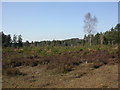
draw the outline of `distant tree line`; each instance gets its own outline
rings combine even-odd
[[[92,44],[95,45],[100,45],[98,44],[102,45],[104,44],[107,45],[114,45],[119,43],[120,41],[120,30],[119,32],[120,28],[120,24],[117,24],[114,29],[113,26],[110,30],[103,33],[101,32],[94,35],[91,35],[92,40]],[[89,40],[90,36],[89,35],[87,36],[85,35],[83,40],[84,40],[85,43],[89,43]]]
[[[114,45],[119,43],[120,41],[120,24],[118,24],[113,28],[112,28],[108,31],[101,33],[103,32],[98,33],[94,35],[85,35],[83,39],[75,38],[64,40],[60,40],[46,41],[42,41],[38,42],[40,41],[29,42],[29,41],[24,42],[21,40],[23,40],[21,35],[14,35],[12,39],[10,34],[6,35],[5,35],[2,31],[0,35],[2,35],[2,47],[24,47],[37,46],[35,47],[40,46],[73,46],[84,45],[88,45],[90,41],[89,39],[91,36],[91,44],[94,45]]]
[[[117,24],[113,29],[113,26],[110,30],[103,33],[97,33],[96,35],[92,36],[92,40],[93,44],[99,44],[104,45],[102,44],[109,45],[107,44],[112,45],[119,44],[120,40],[120,35],[119,37],[120,33],[120,30],[119,32],[120,28],[120,24]]]
[[[12,39],[10,34],[6,35],[5,35],[2,31],[0,35],[2,35],[2,47],[23,47],[22,36],[20,35],[16,36],[18,35],[14,35],[13,38],[14,39]]]

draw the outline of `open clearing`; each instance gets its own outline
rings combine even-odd
[[[118,66],[119,52],[113,53],[115,54],[110,54],[110,53],[104,50],[99,50],[95,51],[93,50],[85,51],[79,50],[81,51],[75,51],[67,52],[60,54],[52,56],[47,56],[43,57],[37,56],[28,56],[24,58],[22,57],[20,57],[21,53],[15,53],[19,55],[20,56],[14,57],[10,57],[12,58],[11,61],[4,61],[8,59],[9,58],[5,59],[4,57],[3,66],[3,78],[2,85],[3,83],[3,88],[118,88]],[[11,56],[9,54],[11,53],[4,53],[3,55],[7,57]]]
[[[113,65],[106,65],[101,67],[97,69],[90,68],[91,64],[91,63],[86,64],[84,63],[79,66],[74,68],[74,70],[66,74],[56,74],[55,75],[54,70],[46,70],[46,66],[41,66],[31,67],[29,66],[25,67],[23,66],[19,67],[20,71],[27,73],[28,74],[24,76],[8,77],[9,76],[3,77],[3,88],[92,88],[117,88],[118,86],[118,68],[117,64]]]

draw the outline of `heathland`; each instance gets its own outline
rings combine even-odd
[[[2,52],[2,77],[3,79],[2,84],[3,88],[118,88],[118,61],[120,57],[119,34],[119,30],[120,26],[119,24],[114,28],[113,28],[109,31],[107,31],[103,33],[97,33],[96,35],[92,35],[92,44],[90,47],[89,42],[89,36],[85,35],[84,39],[80,39],[76,38],[67,40],[60,41],[56,40],[52,41],[32,42],[30,43],[29,41],[23,42],[22,41],[21,35],[19,35],[18,40],[15,34],[12,40],[10,35],[5,35],[2,31],[2,43],[3,47]]]

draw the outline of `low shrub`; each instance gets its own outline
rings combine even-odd
[[[66,66],[65,66],[63,71],[61,72],[66,73],[67,73],[71,71],[72,71],[72,69],[73,67],[68,65]]]
[[[79,62],[77,62],[73,61],[72,64],[77,66],[81,63]]]
[[[7,69],[3,69],[3,74],[10,76],[17,76],[22,75],[26,75],[26,74],[19,71],[19,69],[15,68],[5,68]]]
[[[32,62],[31,65],[33,67],[38,65],[38,62]]]
[[[115,58],[115,56],[112,56],[112,58]]]
[[[59,66],[59,69],[58,69],[60,73],[67,73],[73,70],[73,66],[70,64],[65,64],[67,65],[63,65]]]
[[[14,61],[10,64],[12,64],[12,67],[17,67],[22,65],[22,62],[18,61]]]
[[[94,63],[94,66],[92,66],[96,69],[102,66],[104,64],[102,62],[101,62]]]
[[[82,47],[80,50],[81,51],[83,51]]]

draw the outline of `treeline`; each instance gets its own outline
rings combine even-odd
[[[85,45],[89,45],[90,40],[89,42],[90,35],[89,37],[89,35],[85,35],[83,39],[75,38],[64,40],[60,40],[46,41],[42,41],[38,42],[40,41],[29,42],[29,41],[24,42],[21,40],[23,40],[21,35],[14,35],[12,39],[10,33],[9,35],[5,35],[2,31],[1,33],[2,37],[2,47],[23,47],[38,46],[72,46]],[[120,24],[118,24],[113,28],[112,28],[108,31],[101,33],[103,32],[98,33],[94,35],[92,35],[92,45],[114,45],[119,43],[120,41]]]
[[[100,45],[98,44],[102,45],[104,44],[105,45],[109,45],[107,44],[112,45],[114,45],[119,43],[120,41],[120,24],[117,24],[113,29],[113,27],[108,31],[101,33],[103,32],[98,33],[94,35],[91,35],[92,39],[92,44],[95,45]],[[84,39],[84,43],[89,43],[89,40],[90,36],[88,35],[87,37],[85,34],[83,41]]]
[[[14,39],[12,39],[10,34],[6,35],[2,32],[1,31],[2,39],[2,47],[23,47],[22,36],[20,35],[16,36],[18,35],[14,35],[13,38]]]

